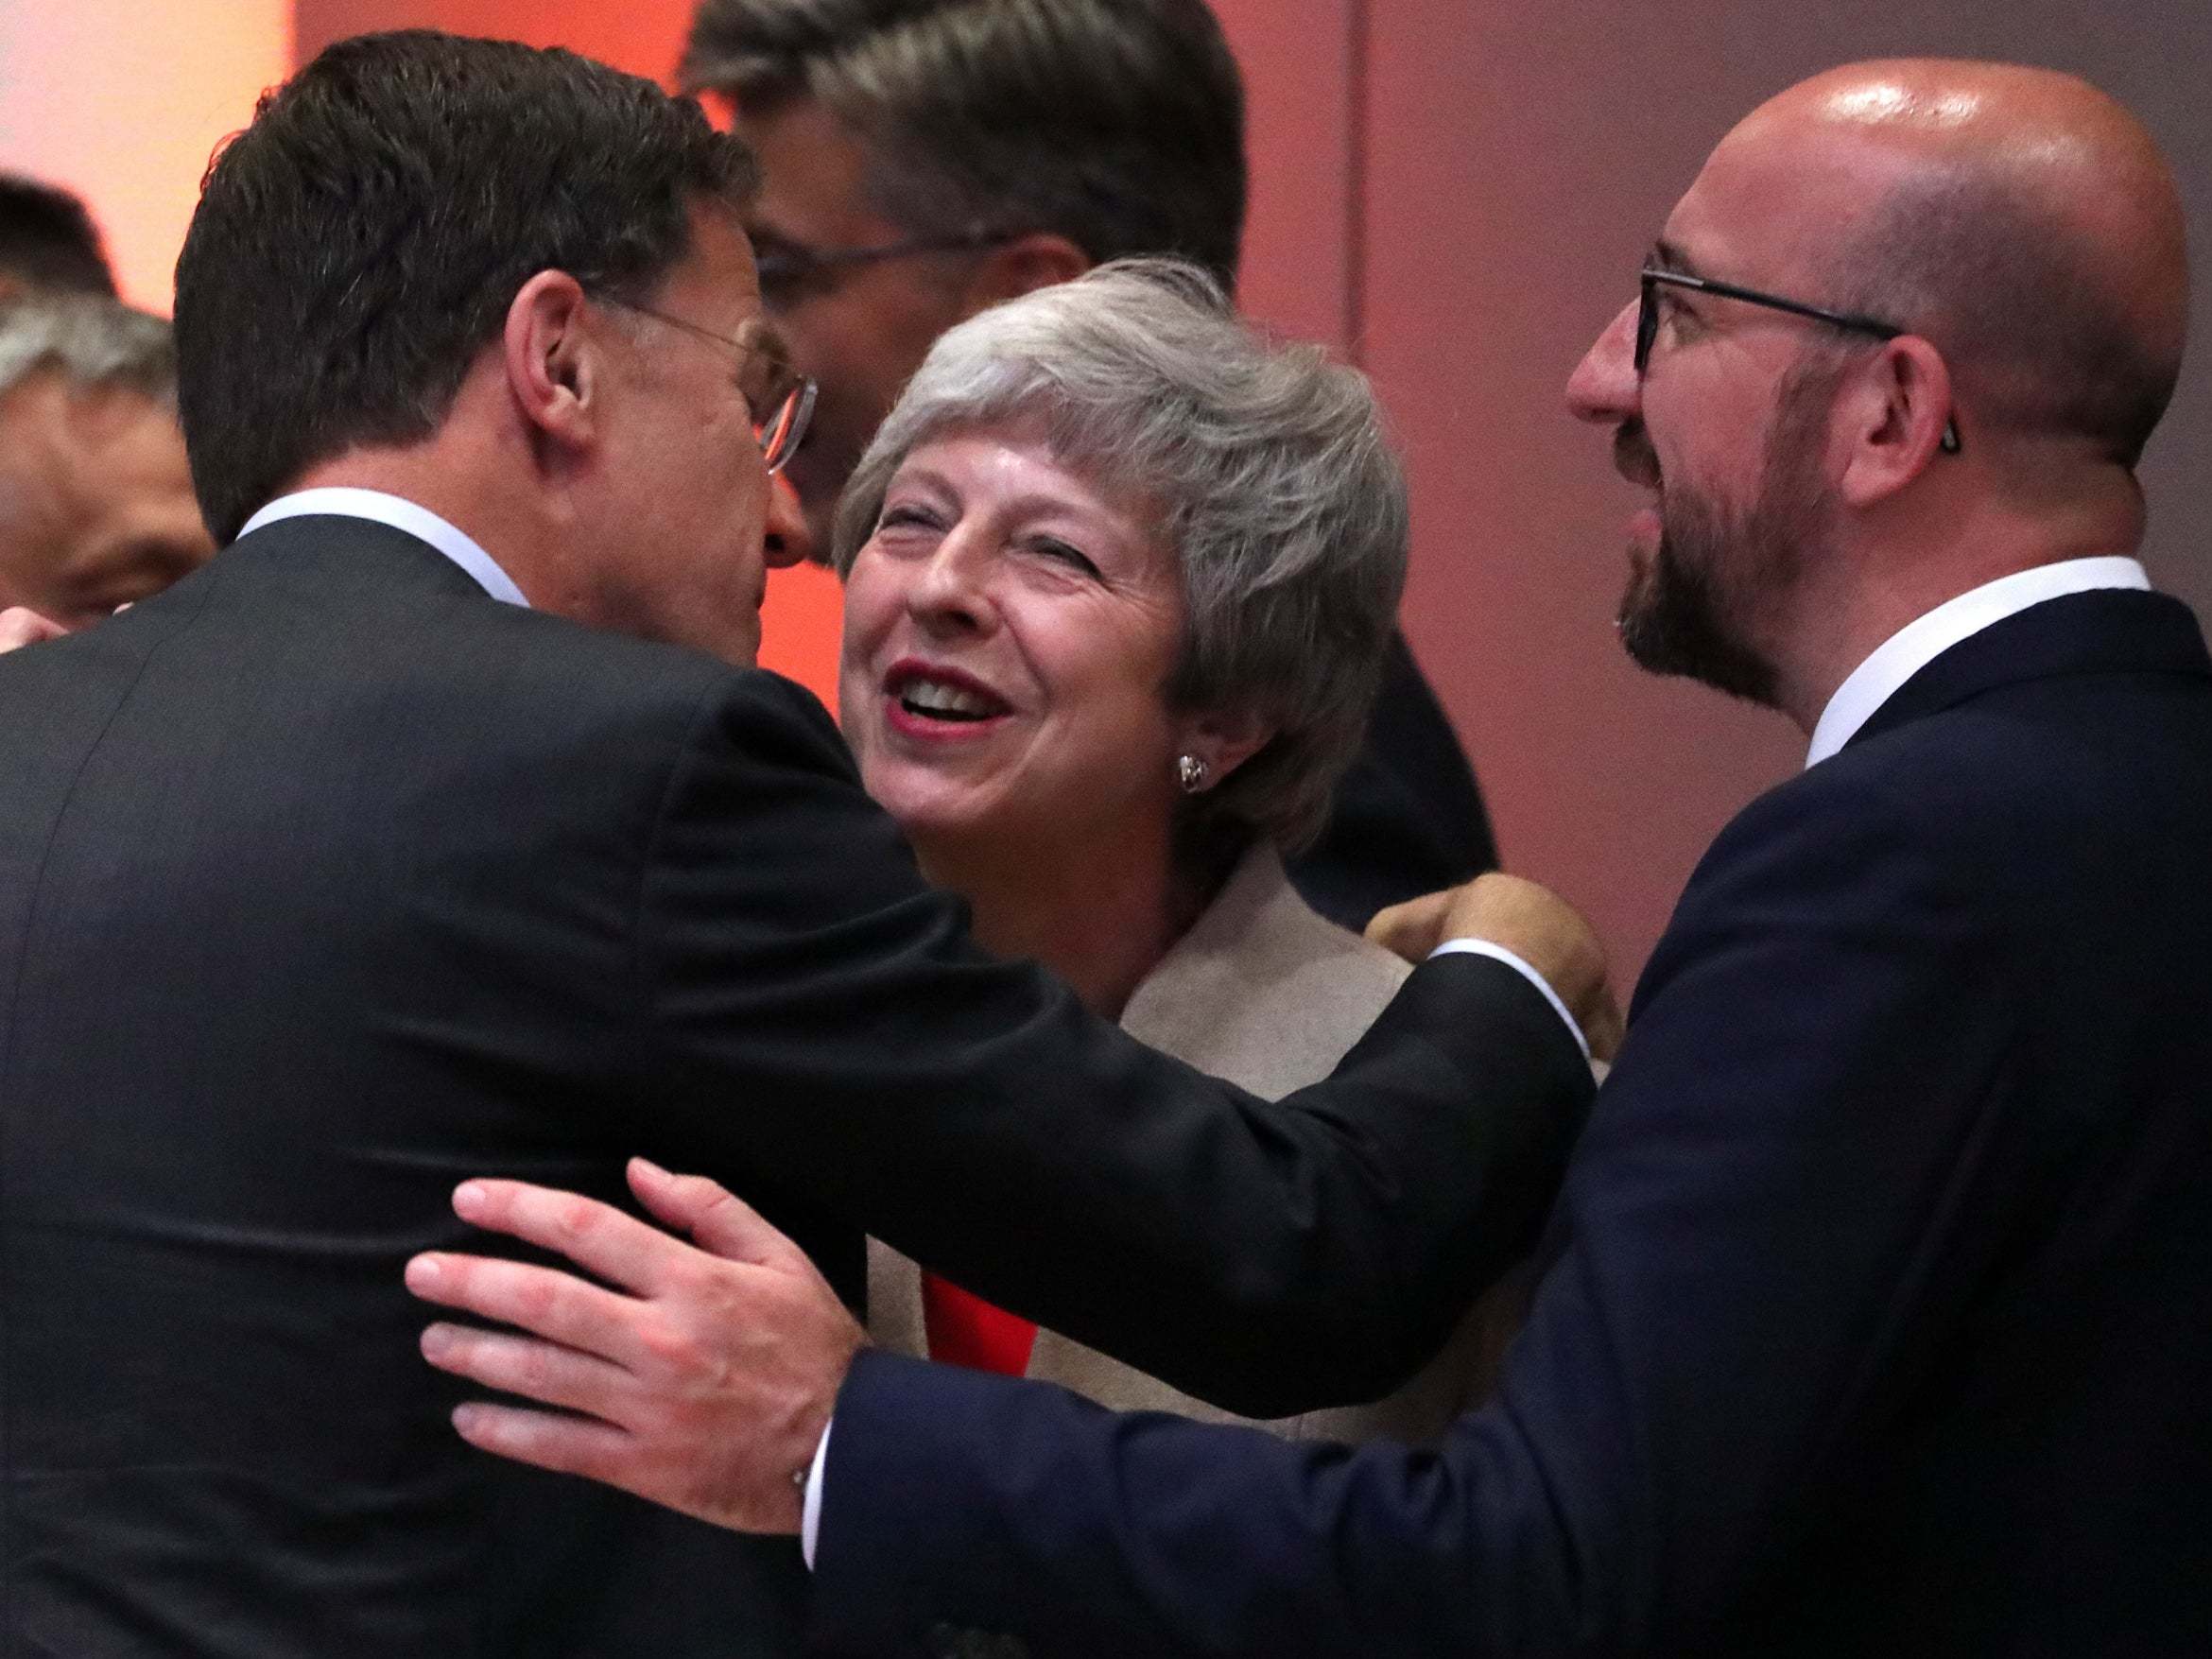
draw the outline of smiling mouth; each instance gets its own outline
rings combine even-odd
[[[897,667],[887,677],[884,693],[913,719],[961,724],[978,724],[1011,712],[1009,704],[987,687],[965,676],[914,667]]]
[[[1617,473],[1630,483],[1656,491],[1661,485],[1661,471],[1656,453],[1639,421],[1626,421],[1616,429],[1613,445],[1615,465]]]

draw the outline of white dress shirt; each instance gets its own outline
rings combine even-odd
[[[1963,593],[1914,620],[1883,643],[1847,677],[1827,703],[1814,729],[1806,760],[1807,768],[1835,754],[1911,676],[1947,649],[1996,623],[2048,599],[2100,589],[2149,589],[2146,569],[2133,557],[2108,556],[2060,562],[2010,575]]]
[[[529,609],[524,594],[495,561],[471,537],[437,514],[406,499],[384,492],[350,487],[319,487],[282,495],[253,513],[239,532],[241,538],[265,526],[289,518],[310,515],[346,516],[381,523],[409,534],[434,547],[471,577],[493,598]]]

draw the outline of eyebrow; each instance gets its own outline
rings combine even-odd
[[[1700,269],[1697,262],[1676,246],[1663,237],[1653,242],[1647,255],[1647,264],[1651,268],[1684,275],[1703,277],[1706,273]]]

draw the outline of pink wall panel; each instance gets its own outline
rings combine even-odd
[[[1251,194],[1239,299],[1247,311],[1286,333],[1349,350],[1357,319],[1357,100],[1361,87],[1356,45],[1366,0],[1215,0],[1215,9],[1246,78]]]

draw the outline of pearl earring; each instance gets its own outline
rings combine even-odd
[[[1178,778],[1182,789],[1187,794],[1195,794],[1204,788],[1210,776],[1210,769],[1204,759],[1193,753],[1185,752],[1179,756],[1176,763]]]

